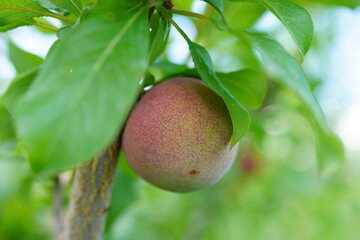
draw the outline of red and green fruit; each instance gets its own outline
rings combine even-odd
[[[231,119],[227,107],[222,98],[209,88],[199,79],[182,77],[171,79],[155,86],[142,97],[131,113],[125,127],[122,140],[124,151],[129,163],[136,173],[154,185],[167,190],[177,192],[189,192],[205,188],[214,184],[222,177],[232,164],[237,151],[237,147],[230,149],[231,138],[233,129]]]

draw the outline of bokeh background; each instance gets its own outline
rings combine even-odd
[[[302,65],[312,88],[325,113],[331,127],[343,141],[346,150],[344,163],[330,174],[318,174],[314,132],[297,97],[292,92],[277,85],[269,79],[268,93],[261,109],[252,111],[252,125],[250,131],[241,143],[241,149],[234,165],[226,176],[215,186],[199,192],[187,194],[175,194],[155,188],[137,177],[121,155],[114,187],[112,205],[106,228],[105,239],[154,240],[182,239],[187,240],[219,240],[289,240],[360,240],[360,130],[360,9],[358,1],[314,1],[296,0],[310,12],[314,22],[315,34],[312,46]],[[15,154],[16,142],[3,140],[0,144],[0,240],[21,239],[53,239],[55,226],[54,215],[54,179],[39,179],[33,175],[26,160]],[[209,49],[217,71],[228,72],[244,68],[259,68],[254,56],[234,38],[201,22],[176,15],[175,20],[191,38]],[[26,51],[32,53],[30,61],[37,61],[45,56],[57,36],[32,27],[22,27],[0,34],[0,96],[11,81],[21,70],[10,61]],[[259,5],[251,3],[230,3],[225,1],[225,14],[230,24],[240,31],[248,28],[255,31],[265,32],[279,40],[289,52],[296,56],[296,48],[289,34],[276,18]],[[168,62],[179,65],[191,65],[187,44],[173,28],[166,50],[152,70],[155,75],[163,74],[159,67]],[[177,8],[211,15],[215,13],[201,1],[173,0]],[[60,179],[62,187],[64,214],[67,206],[72,177],[72,172],[61,174]],[[56,26],[60,26],[59,22],[46,19]]]

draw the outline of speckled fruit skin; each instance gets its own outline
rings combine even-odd
[[[237,146],[230,150],[230,145],[232,133],[232,124],[230,116],[224,101],[201,81],[197,79],[184,77],[171,79],[157,85],[146,93],[140,100],[131,113],[124,130],[122,141],[125,154],[131,167],[143,178],[154,185],[166,190],[177,192],[189,192],[209,187],[217,182],[231,166],[236,154]]]

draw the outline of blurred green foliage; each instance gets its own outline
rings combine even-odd
[[[220,183],[209,189],[194,193],[181,195],[160,190],[141,180],[137,182],[138,197],[111,227],[105,238],[109,240],[122,239],[129,240],[136,239],[192,239],[204,239],[209,240],[226,239],[277,240],[281,239],[310,240],[320,239],[333,240],[341,239],[356,240],[360,234],[360,230],[355,226],[360,219],[360,204],[356,183],[359,179],[358,169],[353,169],[351,161],[335,174],[330,177],[320,177],[316,170],[316,157],[315,140],[311,126],[303,113],[298,111],[299,102],[292,93],[278,91],[270,102],[282,102],[286,100],[286,105],[271,104],[258,113],[253,113],[253,122],[251,132],[242,142],[241,150],[235,165]],[[114,188],[114,192],[122,190]]]
[[[236,167],[215,187],[198,193],[179,195],[159,190],[142,181],[139,185],[139,197],[116,222],[106,239],[152,239],[156,240],[163,239],[227,239],[231,240],[244,239],[274,240],[285,239],[305,240],[310,239],[351,239],[355,240],[359,237],[360,231],[356,226],[359,219],[360,209],[360,203],[356,194],[357,190],[352,181],[358,179],[357,175],[346,176],[346,174],[340,174],[330,180],[320,180],[315,173],[298,171],[284,162],[271,166],[274,162],[269,162],[262,168],[267,167],[266,172],[259,173],[255,176],[250,174],[239,174],[240,169]]]
[[[360,230],[357,225],[360,220],[360,198],[357,184],[360,180],[359,169],[353,161],[347,161],[341,169],[330,177],[318,176],[316,162],[316,139],[307,115],[296,96],[271,82],[261,110],[251,112],[252,122],[250,131],[241,143],[241,150],[233,169],[215,186],[206,190],[189,194],[175,194],[158,189],[137,178],[126,163],[122,154],[114,186],[112,208],[109,213],[105,236],[107,240],[123,239],[128,240],[166,240],[170,239],[197,240],[239,239],[248,240],[359,240]],[[25,239],[53,239],[55,226],[53,212],[54,184],[52,180],[37,179],[32,173],[28,163],[21,156],[21,147],[16,142],[15,134],[11,127],[8,132],[0,132],[0,227],[0,240]],[[250,48],[225,32],[219,32],[213,26],[194,20],[194,24],[199,33],[195,39],[210,51],[217,71],[227,72],[245,68],[260,69]],[[256,23],[266,10],[262,6],[252,3],[231,3],[224,0],[224,13],[230,25],[241,32]],[[346,0],[318,1],[296,0],[297,4],[305,5],[308,10],[315,11],[317,15],[328,14],[328,8],[336,9],[336,5],[354,7],[360,4],[357,0]],[[321,41],[322,37],[334,33],[330,23],[323,31],[317,31],[315,22],[315,38],[313,48],[310,49],[310,59],[305,59],[305,66],[312,60],[325,60],[322,54],[330,45]],[[183,65],[161,66],[162,72],[155,67],[165,63],[169,53],[162,54],[162,62],[157,62],[153,67],[155,77],[185,70]],[[64,213],[68,201],[71,183],[71,172],[60,175],[63,191]],[[192,0],[173,0],[177,9],[191,10]],[[0,105],[0,124],[9,125],[10,114]],[[319,79],[309,71],[310,82],[313,88],[326,83],[323,79]],[[212,8],[205,8],[205,15],[219,17]],[[37,56],[29,55],[36,65],[42,61]],[[24,64],[20,63],[17,68],[20,73]],[[271,34],[284,30],[284,27],[280,27]],[[325,154],[332,153],[325,150]]]

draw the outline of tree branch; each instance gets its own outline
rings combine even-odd
[[[111,207],[109,205],[113,181],[117,163],[118,156],[120,148],[119,136],[110,147],[102,154],[95,158],[89,163],[83,165],[77,168],[70,201],[68,213],[65,225],[65,240],[78,240],[82,239],[87,240],[97,240],[102,239],[103,231],[107,213]]]

